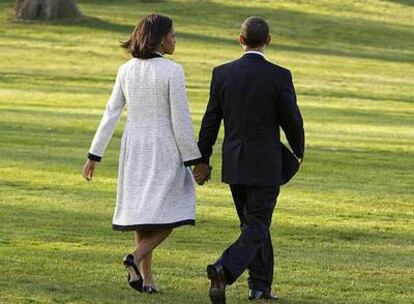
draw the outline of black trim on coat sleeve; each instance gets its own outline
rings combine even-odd
[[[197,165],[197,164],[205,162],[203,160],[203,158],[198,158],[196,159],[185,161],[184,162],[184,166],[188,167],[193,165]]]
[[[102,158],[101,156],[93,155],[95,154],[88,153],[88,159],[95,161],[100,162]]]

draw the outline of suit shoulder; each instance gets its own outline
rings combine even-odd
[[[240,60],[238,59],[236,60],[235,60],[228,62],[222,64],[213,68],[213,73],[215,72],[220,73],[230,68],[236,64]]]
[[[276,72],[283,75],[290,75],[291,73],[291,71],[289,69],[277,64],[273,63],[269,61],[267,61],[268,65]]]

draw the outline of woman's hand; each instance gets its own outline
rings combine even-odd
[[[87,159],[87,160],[83,169],[83,177],[89,182],[91,181],[97,164],[97,162],[93,160]]]

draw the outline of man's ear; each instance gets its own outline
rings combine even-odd
[[[269,45],[271,41],[271,35],[269,35],[266,41],[266,45]]]
[[[241,35],[239,35],[238,40],[241,46],[245,46],[246,44],[245,45],[245,40],[243,36]]]

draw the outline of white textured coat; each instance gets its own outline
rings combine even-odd
[[[190,169],[184,166],[183,162],[200,158],[201,156],[194,138],[194,134],[186,95],[184,73],[181,65],[162,57],[143,60],[134,58],[122,65],[119,69],[114,87],[103,116],[90,148],[89,153],[99,156],[103,155],[121,115],[123,108],[127,106],[127,118],[122,138],[120,151],[116,207],[113,219],[113,226],[130,226],[154,224],[171,224],[195,219],[195,196],[194,181]]]

